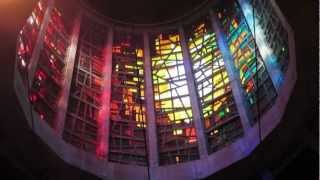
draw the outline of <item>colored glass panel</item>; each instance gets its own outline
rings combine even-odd
[[[264,39],[268,45],[272,52],[276,58],[276,61],[280,66],[281,71],[285,73],[288,67],[289,54],[288,35],[286,30],[282,24],[272,4],[269,0],[250,0],[252,1],[248,7],[253,5],[255,9],[254,14],[256,18],[256,23],[255,21],[256,26],[259,26],[259,30],[256,30],[256,33],[260,33],[263,34]],[[254,11],[251,6],[251,10],[252,16]]]
[[[263,113],[270,108],[276,97],[276,92],[269,75],[262,60],[259,52],[255,45],[255,41],[246,21],[241,10],[236,2],[232,1],[228,1],[225,6],[225,7],[218,10],[218,16],[222,23],[224,32],[226,34],[229,48],[233,58],[236,69],[239,71],[240,80],[243,88],[246,94],[246,98],[250,109],[253,115],[253,120],[255,121],[257,117],[258,113]]]
[[[79,43],[72,80],[67,112],[63,136],[65,141],[77,147],[86,151],[99,153],[101,143],[98,139],[98,130],[101,125],[101,118],[99,115],[103,105],[102,102],[104,84],[103,83],[104,76],[103,72],[106,63],[104,55],[104,50],[107,38],[107,32],[108,28],[91,20],[84,15],[81,28]],[[99,42],[95,40],[99,38]]]
[[[45,33],[43,41],[43,46],[40,50],[40,56],[38,62],[36,66],[34,77],[33,76],[30,98],[31,102],[35,110],[39,115],[41,119],[47,122],[50,126],[54,126],[55,119],[57,114],[58,104],[61,94],[65,63],[66,51],[67,46],[69,46],[69,36],[66,32],[64,24],[61,14],[57,8],[53,8],[50,14],[48,26],[44,29]],[[35,20],[36,24],[40,26],[40,21],[44,18],[40,16],[40,17]],[[40,7],[38,2],[38,8],[43,10],[43,6]],[[59,20],[54,23],[51,22],[55,19]],[[60,29],[56,29],[59,25]]]
[[[47,9],[47,2],[46,0],[42,0],[37,3],[37,4],[32,13],[31,16],[28,17],[27,22],[23,27],[18,36],[17,49],[17,66],[23,80],[26,85],[27,83],[27,68],[30,62],[31,57],[38,37],[39,31],[43,21],[44,15]]]
[[[109,160],[116,162],[142,165],[146,165],[145,129],[146,127],[144,93],[143,44],[142,36],[128,33],[117,32],[114,34],[112,70],[111,114],[110,119],[111,123],[110,130],[110,151]]]
[[[197,141],[194,124],[192,120],[193,116],[192,115],[191,105],[184,66],[180,43],[180,38],[178,33],[163,33],[151,37],[151,46],[152,68],[155,106],[157,127],[158,129],[158,136],[159,156],[160,164],[167,164],[178,163],[198,159],[199,157],[197,146]]]
[[[235,139],[243,134],[239,115],[233,98],[228,75],[226,71],[222,57],[217,45],[215,33],[211,30],[208,18],[203,18],[205,19],[185,29],[191,30],[187,33],[188,39],[188,45],[197,88],[202,111],[202,118],[204,122],[206,135],[209,147],[209,152],[214,152],[228,143],[234,141]],[[228,131],[222,130],[228,127]],[[223,131],[225,133],[213,133]]]

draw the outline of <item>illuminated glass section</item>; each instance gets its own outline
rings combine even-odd
[[[145,132],[146,124],[145,113],[144,90],[143,49],[143,40],[141,35],[137,35],[126,33],[116,32],[114,35],[114,39],[112,51],[112,75],[111,108],[110,124],[109,159],[111,161],[123,163],[128,163],[140,165],[146,165],[146,143],[145,139],[146,135]]]
[[[51,126],[53,127],[56,116],[58,107],[58,102],[60,98],[61,94],[62,87],[62,83],[64,76],[65,59],[66,55],[66,49],[69,44],[69,36],[66,31],[60,12],[57,8],[53,8],[53,10],[51,11],[49,23],[45,31],[43,46],[40,51],[40,55],[38,63],[36,68],[29,98],[32,103],[34,108],[38,113],[41,119],[47,122]]]
[[[46,0],[42,0],[37,3],[37,4],[35,8],[32,13],[32,15],[28,17],[27,22],[24,26],[20,32],[18,36],[17,49],[17,66],[23,80],[26,85],[27,83],[27,68],[30,62],[31,57],[37,40],[40,28],[42,24],[45,12],[47,8],[47,2]]]
[[[260,53],[259,54],[263,60],[275,87],[277,90],[282,84],[284,79],[283,78],[283,73],[280,68],[278,61],[278,57],[274,54],[273,50],[270,46],[265,34],[267,33],[264,31],[268,29],[262,29],[262,27],[260,23],[261,21],[257,18],[257,14],[253,7],[249,2],[248,0],[239,0],[239,3],[245,19],[251,31],[254,35],[254,38]],[[270,39],[270,36],[271,32],[268,32]]]
[[[161,165],[166,164],[178,163],[193,160],[199,158],[197,143],[196,131],[194,125],[189,94],[181,49],[179,34],[174,32],[175,33],[163,33],[151,37],[151,45],[150,52],[152,60],[152,69],[154,93],[156,118],[158,134],[159,161]]]
[[[239,7],[237,3],[229,0],[225,2],[225,7],[217,10],[218,16],[222,23],[224,32],[227,37],[228,46],[233,57],[234,63],[236,68],[239,72],[240,80],[242,85],[245,92],[247,101],[252,114],[253,120],[255,121],[259,112],[261,116],[265,111],[269,109],[274,102],[276,96],[276,92],[272,82],[259,53],[258,48],[255,53],[255,42],[251,32]]]
[[[104,55],[104,49],[107,38],[107,28],[104,26],[90,20],[85,16],[81,27],[79,45],[72,81],[68,106],[63,135],[64,140],[81,149],[92,152],[96,152],[99,144],[98,142],[99,114],[102,104],[101,100],[103,87],[103,69],[105,64]]]
[[[266,41],[277,59],[277,62],[280,66],[282,72],[286,72],[289,62],[288,63],[289,58],[288,35],[288,34],[281,22],[277,14],[272,5],[270,0],[250,0],[251,4],[253,4],[255,9],[256,24],[260,26]]]
[[[211,30],[208,17],[202,19],[205,19],[186,28],[190,30],[187,34],[189,51],[191,58],[193,70],[202,111],[202,118],[204,121],[206,137],[207,137],[209,148],[209,152],[213,152],[221,148],[225,145],[233,141],[238,137],[242,136],[243,132],[240,119],[235,102],[234,101],[228,75],[224,65],[224,61],[217,45],[215,33]]]

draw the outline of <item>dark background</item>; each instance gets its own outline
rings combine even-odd
[[[314,0],[297,1],[293,0],[276,0],[280,8],[295,31],[295,35],[298,77],[294,91],[291,96],[284,118],[277,128],[267,138],[248,158],[240,161],[208,178],[210,179],[256,179],[267,171],[272,172],[277,180],[290,179],[318,179],[318,157],[319,153],[318,142],[319,118],[318,95],[319,55],[318,42],[319,38],[318,23],[318,2]],[[91,175],[68,165],[56,156],[28,127],[18,103],[13,88],[13,75],[17,35],[36,3],[36,0],[0,0],[0,100],[0,178],[41,180],[88,179],[98,179]],[[164,20],[181,15],[203,1],[197,0],[164,0],[160,1],[142,0],[91,0],[93,7],[99,7],[100,11],[108,15],[121,20],[140,23],[147,23]]]

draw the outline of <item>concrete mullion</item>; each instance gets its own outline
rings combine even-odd
[[[55,121],[55,129],[58,135],[62,136],[64,128],[67,111],[68,102],[70,94],[71,84],[74,70],[75,66],[76,55],[79,39],[80,28],[82,13],[81,15],[81,11],[76,17],[74,21],[74,24],[71,37],[70,44],[68,48],[65,60],[66,64],[64,72],[64,77],[61,96],[58,103],[58,112],[57,117]]]
[[[98,144],[97,151],[97,155],[100,156],[105,157],[107,160],[109,155],[109,150],[110,120],[110,113],[111,99],[112,67],[112,57],[113,35],[113,30],[111,27],[108,31],[107,36],[107,41],[103,50],[103,56],[105,64],[104,63],[103,76],[103,84],[104,86],[102,91],[101,104],[101,109],[99,110],[98,121],[98,138],[97,140]]]
[[[154,100],[153,84],[152,79],[152,66],[150,54],[150,50],[149,37],[147,33],[144,33],[143,37],[144,41],[144,71],[145,93],[145,99],[147,127],[147,135],[148,161],[148,165],[150,169],[150,176],[153,177],[154,171],[159,165],[158,140],[157,132],[156,117],[154,106],[155,105]]]
[[[179,34],[181,39],[181,43],[180,41],[182,51],[183,59],[187,81],[188,88],[189,92],[190,101],[192,102],[192,107],[193,121],[195,125],[197,135],[199,154],[201,159],[204,159],[208,157],[208,148],[207,146],[208,144],[206,139],[204,126],[201,109],[200,108],[200,104],[198,96],[197,89],[195,82],[195,80],[192,68],[191,58],[189,52],[187,43],[187,39],[185,37],[184,30],[181,26],[179,29]]]

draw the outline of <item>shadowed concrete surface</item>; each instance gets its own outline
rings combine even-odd
[[[298,77],[295,88],[288,104],[285,116],[279,125],[254,152],[251,156],[238,162],[210,177],[208,179],[250,179],[261,179],[262,174],[271,173],[274,179],[287,179],[291,177],[298,179],[318,179],[318,71],[318,40],[317,11],[318,5],[316,1],[312,0],[299,1],[277,0],[278,4],[295,32],[297,69]],[[0,177],[14,179],[30,179],[34,180],[51,179],[99,179],[94,176],[66,164],[45,145],[29,128],[14,93],[13,86],[13,74],[17,34],[36,3],[36,0],[0,0],[0,23],[1,81],[0,93],[1,97],[0,144],[0,164],[1,172]],[[181,13],[196,4],[195,1],[188,1],[172,0],[173,7],[177,7],[184,2],[183,8],[178,8],[170,14],[160,13],[166,8],[160,7],[153,14],[151,8],[157,8],[157,6],[146,3],[143,7],[151,7],[144,13],[150,13],[150,17],[145,17],[140,13],[130,19],[125,19],[133,11],[123,11],[122,19],[136,22],[143,21],[150,22],[163,20]],[[130,1],[131,8],[137,7],[145,1],[140,0],[136,4]]]

